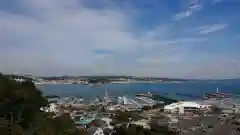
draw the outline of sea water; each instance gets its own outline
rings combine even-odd
[[[36,86],[42,91],[43,95],[56,95],[62,97],[67,97],[72,96],[81,97],[94,98],[98,96],[103,97],[105,93],[105,90],[107,90],[109,96],[134,96],[138,93],[143,93],[150,92],[167,96],[175,99],[182,100],[202,98],[205,92],[216,92],[217,87],[220,92],[240,94],[240,80],[230,80],[226,81],[200,81],[178,82],[156,83],[140,83],[118,84],[103,84],[99,86],[94,86],[79,84],[41,84]]]

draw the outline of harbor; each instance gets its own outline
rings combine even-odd
[[[173,130],[182,129],[181,132],[190,133],[194,131],[199,131],[195,129],[202,129],[202,132],[208,132],[206,125],[201,127],[198,126],[192,127],[192,125],[187,126],[183,123],[188,123],[192,121],[198,122],[201,120],[205,122],[206,116],[214,120],[219,118],[222,115],[213,113],[215,107],[216,107],[222,110],[222,114],[233,116],[240,114],[240,101],[238,96],[231,94],[223,93],[218,91],[211,93],[205,93],[202,98],[202,100],[176,100],[172,99],[159,95],[154,94],[150,92],[142,93],[137,93],[135,97],[121,96],[111,96],[106,88],[103,97],[97,96],[94,100],[86,97],[51,97],[47,99],[52,102],[48,107],[42,109],[48,112],[54,112],[58,116],[65,114],[69,114],[74,122],[77,128],[81,128],[98,127],[102,129],[109,129],[113,130],[116,125],[128,123],[137,125],[142,126],[145,128],[151,128],[151,122],[163,123],[167,124],[169,128]],[[123,121],[115,120],[120,115],[127,115],[127,120]]]
[[[0,110],[0,135],[240,135],[240,13],[240,0],[0,0]]]

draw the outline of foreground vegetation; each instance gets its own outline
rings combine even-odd
[[[20,83],[10,79],[0,74],[0,127],[1,135],[84,135],[85,132],[79,131],[75,128],[74,124],[68,115],[64,115],[59,117],[53,118],[53,114],[40,111],[40,108],[48,105],[47,99],[43,98],[41,93],[35,86],[32,82],[28,81]]]
[[[40,107],[45,107],[48,105],[48,101],[44,98],[39,90],[35,86],[31,81],[21,82],[17,82],[1,74],[0,75],[0,127],[1,135],[87,135],[86,130],[80,130],[76,129],[74,124],[68,114],[53,118],[54,114],[41,111]],[[119,127],[115,127],[115,135],[159,135],[159,131],[158,133],[148,129],[144,129],[142,126],[130,125],[127,129],[125,125]],[[129,116],[127,115],[116,116],[118,120],[127,121]],[[165,132],[165,135],[173,133],[170,132]],[[158,126],[154,128],[159,128]]]

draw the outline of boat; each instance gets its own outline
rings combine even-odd
[[[136,94],[136,97],[153,97],[153,94],[150,92],[146,92],[148,93],[142,93]]]
[[[98,96],[96,99],[91,101],[91,103],[101,103],[102,101]]]

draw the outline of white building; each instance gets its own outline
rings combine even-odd
[[[87,129],[87,134],[90,135],[104,135],[103,130],[100,128],[95,127],[91,127]]]
[[[40,108],[40,110],[47,112],[51,112],[56,113],[58,111],[57,106],[56,104],[52,103],[50,103],[48,107]]]
[[[203,109],[207,109],[210,108],[209,105],[199,103],[195,102],[185,101],[180,101],[182,102],[173,103],[169,105],[166,105],[164,108],[164,112],[174,113],[178,113],[183,114],[187,112],[190,112],[199,111]]]
[[[27,80],[24,79],[13,79],[18,82],[23,82]]]

